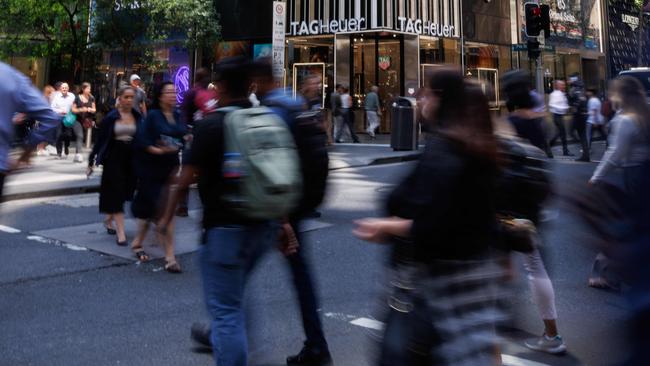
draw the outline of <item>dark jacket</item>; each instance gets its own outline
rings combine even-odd
[[[114,141],[114,130],[116,121],[120,118],[119,110],[114,109],[107,114],[99,125],[97,137],[95,144],[89,156],[88,161],[88,166],[98,165],[102,165],[107,152]],[[134,109],[131,110],[134,117],[136,125],[137,126],[141,125],[142,118],[141,114]]]
[[[415,169],[390,195],[388,201],[388,211],[389,215],[413,220],[411,235],[411,253],[396,253],[400,257],[407,256],[419,262],[430,263],[439,259],[465,260],[481,257],[496,240],[496,215],[493,201],[497,171],[495,166],[465,152],[458,142],[444,136],[434,135],[427,143],[426,147]]]

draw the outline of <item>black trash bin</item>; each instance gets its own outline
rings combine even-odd
[[[415,105],[416,101],[415,98],[403,97],[398,97],[391,103],[391,148],[396,151],[418,150],[419,128],[416,120]]]

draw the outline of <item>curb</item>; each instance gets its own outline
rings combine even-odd
[[[71,187],[67,187],[44,191],[40,191],[6,194],[2,198],[2,202],[14,201],[24,199],[38,198],[62,196],[78,194],[94,193],[99,192],[100,185],[91,185],[93,186]],[[366,164],[352,165],[344,167],[335,167],[328,169],[331,171],[352,168],[356,168],[370,166],[374,166],[390,164],[413,161],[418,159],[421,153],[422,152],[415,152],[412,154],[395,157],[378,158],[372,160]]]

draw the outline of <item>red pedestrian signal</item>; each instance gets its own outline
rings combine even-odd
[[[542,10],[537,3],[525,3],[524,7],[525,11],[526,31],[526,35],[529,37],[538,37],[542,28]]]

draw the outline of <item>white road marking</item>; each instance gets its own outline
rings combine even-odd
[[[515,356],[505,354],[501,354],[502,358],[503,366],[551,366],[551,365],[530,360],[525,359]],[[385,325],[384,323],[376,320],[363,317],[350,321],[351,324],[362,327],[376,330],[381,331],[384,329]],[[326,313],[324,316],[334,318],[341,318],[346,316],[342,314],[332,313]]]
[[[49,175],[38,177],[19,177],[21,178],[9,181],[4,185],[7,187],[20,185],[41,184],[46,183],[65,182],[81,180],[82,181],[86,180],[86,175],[82,173],[83,174],[65,174]]]
[[[350,321],[351,324],[371,329],[378,330],[380,331],[384,329],[384,323],[383,323],[379,321],[367,318],[358,318],[352,321]]]
[[[502,354],[502,360],[503,366],[551,366],[548,364],[542,363],[525,359],[520,358],[515,356],[504,354]]]
[[[20,233],[21,231],[21,230],[10,227],[4,225],[0,225],[0,231],[12,234]]]
[[[50,201],[46,203],[52,205],[57,205],[74,208],[80,208],[97,206],[99,201],[99,194],[92,194],[94,195],[87,196],[67,197]]]
[[[32,235],[27,237],[28,240],[36,241],[41,243],[50,244],[57,246],[65,247],[66,248],[75,251],[88,251],[88,249],[87,248],[71,244],[66,243],[55,239],[50,239],[35,235]]]

